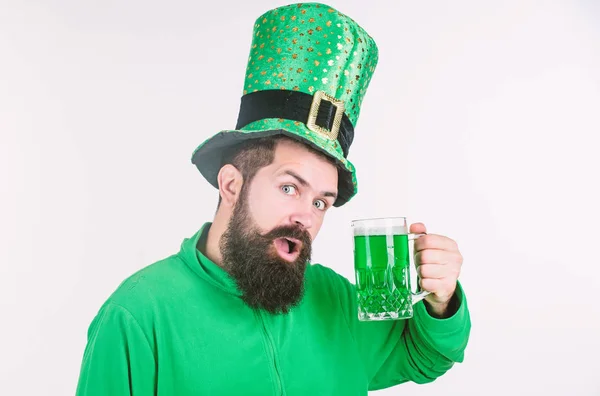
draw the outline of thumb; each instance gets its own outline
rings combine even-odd
[[[422,223],[413,223],[415,224],[411,224],[409,231],[411,233],[426,233],[427,231],[425,225]]]

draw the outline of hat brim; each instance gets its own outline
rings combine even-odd
[[[338,196],[333,205],[337,207],[341,206],[348,202],[357,192],[357,185],[355,171],[353,164],[344,158],[337,142],[331,143],[309,131],[303,123],[299,126],[292,124],[287,124],[285,128],[256,129],[256,122],[240,130],[224,130],[219,132],[200,145],[194,152],[192,156],[192,162],[208,182],[218,189],[217,175],[224,164],[224,154],[236,146],[248,140],[269,136],[284,135],[296,140],[317,150],[334,159],[338,166]]]

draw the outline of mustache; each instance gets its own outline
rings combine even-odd
[[[296,239],[302,242],[307,246],[310,246],[312,239],[309,233],[304,229],[298,226],[291,225],[287,226],[280,226],[276,228],[261,236],[266,239],[271,240],[284,237]]]

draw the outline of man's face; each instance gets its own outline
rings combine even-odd
[[[250,306],[263,308],[273,313],[286,312],[300,301],[303,293],[304,271],[311,254],[311,244],[321,227],[326,211],[333,205],[337,192],[337,170],[333,165],[312,153],[302,146],[283,140],[277,145],[273,163],[259,170],[249,186],[244,187],[236,204],[227,229],[221,241],[221,250],[224,266],[236,281],[243,294],[243,298]]]

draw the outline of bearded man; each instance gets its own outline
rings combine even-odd
[[[180,251],[144,268],[124,281],[105,302],[90,326],[77,391],[78,396],[107,395],[246,395],[359,395],[411,381],[420,384],[434,381],[463,360],[471,325],[465,295],[458,280],[463,257],[453,239],[429,233],[415,241],[415,260],[423,289],[432,293],[415,305],[412,319],[361,323],[357,318],[356,286],[328,267],[311,262],[311,247],[329,210],[347,203],[357,192],[355,166],[347,159],[362,101],[379,57],[374,40],[353,19],[322,3],[286,5],[266,12],[256,19],[237,127],[216,134],[198,147],[191,158],[205,179],[219,190],[217,214],[192,236],[183,240]],[[427,233],[423,223],[412,224],[410,232]]]

